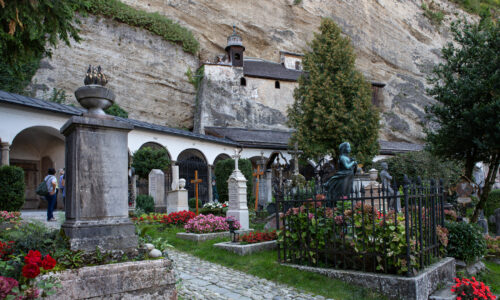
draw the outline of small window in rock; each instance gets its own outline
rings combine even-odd
[[[240,85],[242,86],[246,86],[246,80],[243,76],[241,79],[240,77]]]
[[[296,61],[295,64],[295,68],[296,70],[300,70],[301,66],[301,65],[300,61]]]
[[[234,58],[236,60],[240,60],[241,57],[239,53],[235,53]]]
[[[280,89],[280,82],[279,81],[275,81],[275,87],[276,89]]]

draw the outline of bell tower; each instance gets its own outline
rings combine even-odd
[[[227,45],[225,49],[226,53],[227,51],[227,56],[232,66],[242,67],[243,65],[243,53],[245,50],[245,48],[242,43],[242,39],[241,36],[236,33],[235,27],[233,24],[233,32],[227,39]]]

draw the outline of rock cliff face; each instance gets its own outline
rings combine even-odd
[[[341,1],[323,0],[304,0],[295,6],[294,0],[236,0],[232,1],[214,0],[121,0],[130,5],[144,10],[158,12],[178,21],[193,31],[202,45],[201,60],[213,59],[215,54],[222,53],[233,23],[241,35],[246,48],[245,55],[278,61],[280,50],[295,52],[303,52],[308,49],[307,44],[313,37],[313,32],[317,32],[322,17],[331,17],[340,25],[344,33],[350,37],[357,51],[357,64],[368,80],[386,83],[383,95],[382,116],[383,128],[380,134],[382,139],[420,142],[424,136],[421,123],[425,122],[424,109],[432,100],[425,96],[426,77],[433,65],[439,61],[440,48],[449,40],[449,33],[444,29],[451,19],[456,18],[455,13],[463,14],[457,7],[443,0],[433,0],[445,14],[445,26],[438,30],[423,14],[422,0],[345,0]]]
[[[109,21],[90,18],[84,20],[83,29],[84,42],[70,49],[62,46],[56,51],[53,59],[44,62],[45,69],[40,70],[35,77],[36,84],[44,84],[72,91],[80,85],[79,81],[87,63],[99,63],[112,70],[111,74],[116,74],[110,84],[117,93],[122,106],[131,113],[131,117],[171,126],[192,127],[194,114],[195,92],[184,74],[188,67],[195,69],[200,61],[213,60],[216,54],[223,53],[227,37],[231,32],[231,25],[236,25],[246,48],[245,55],[278,61],[280,50],[295,52],[307,52],[307,44],[317,31],[322,17],[331,17],[339,24],[345,34],[350,37],[357,52],[357,65],[369,80],[386,83],[381,106],[383,128],[380,133],[381,139],[420,142],[423,138],[424,107],[433,100],[425,96],[426,77],[433,65],[439,61],[440,49],[450,38],[446,26],[458,14],[463,15],[456,7],[444,0],[433,0],[445,13],[445,25],[439,29],[432,25],[423,13],[421,0],[304,0],[295,6],[294,0],[231,0],[121,0],[136,8],[165,15],[192,30],[202,46],[199,58],[183,53],[181,49],[145,32]]]
[[[71,103],[78,104],[73,94],[78,87],[82,86],[84,77],[89,64],[103,66],[103,71],[109,78],[108,86],[116,93],[116,102],[129,113],[129,117],[158,124],[174,127],[192,128],[195,109],[195,90],[185,74],[188,69],[195,70],[198,66],[198,59],[192,55],[185,53],[180,46],[174,45],[144,30],[135,28],[113,21],[101,18],[89,17],[82,19],[81,32],[82,41],[78,43],[73,42],[71,48],[61,43],[54,51],[51,59],[43,59],[40,68],[35,75],[32,81],[31,87],[39,98],[50,96],[53,88],[64,89]]]

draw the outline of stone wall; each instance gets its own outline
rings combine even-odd
[[[426,77],[433,65],[439,61],[440,50],[444,44],[450,40],[450,33],[446,28],[452,20],[465,14],[447,0],[433,0],[445,13],[444,25],[439,28],[433,26],[423,13],[421,0],[364,0],[332,1],[302,0],[299,5],[294,5],[294,0],[257,0],[251,1],[237,0],[233,1],[213,0],[186,1],[182,0],[121,0],[129,5],[148,11],[154,11],[172,18],[193,31],[202,46],[200,56],[203,61],[214,58],[216,54],[223,53],[227,37],[235,24],[246,48],[245,55],[275,61],[279,61],[279,50],[301,53],[308,49],[307,43],[313,39],[313,33],[317,32],[322,17],[333,18],[346,35],[350,37],[357,53],[357,65],[367,77],[368,80],[386,83],[382,113],[383,128],[380,134],[383,139],[416,142],[423,140],[423,133],[420,122],[424,121],[424,107],[432,101],[424,95],[426,84]],[[265,113],[273,116],[273,110]]]
[[[247,86],[241,86],[240,81],[243,76],[243,68],[220,65],[205,65],[203,78],[198,95],[199,114],[195,121],[195,130],[202,133],[205,126],[224,126],[245,128],[245,127],[265,129],[286,129],[286,108],[293,103],[293,91],[297,85],[297,82],[280,81],[280,89],[275,88],[275,80],[250,77],[245,77]]]
[[[175,284],[176,283],[172,266],[172,261],[168,259],[161,259],[157,260],[151,260],[110,264],[63,271],[51,275],[58,279],[61,287],[56,290],[56,293],[48,297],[49,300],[72,299],[164,299],[168,299],[172,300],[177,299],[177,294]]]
[[[71,48],[61,43],[53,51],[52,58],[43,59],[40,68],[35,75],[32,81],[31,88],[36,92],[36,96],[42,98],[50,96],[54,87],[66,91],[68,102],[78,105],[73,94],[78,87],[82,86],[85,73],[89,64],[102,66],[105,74],[109,77],[108,85],[116,95],[116,102],[129,113],[130,118],[141,120],[174,127],[192,128],[193,124],[195,90],[185,74],[188,69],[196,70],[198,66],[198,60],[195,56],[183,52],[182,48],[144,30],[135,28],[107,19],[90,16],[82,19],[80,36],[83,40],[79,43],[71,42]]]

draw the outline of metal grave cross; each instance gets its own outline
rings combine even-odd
[[[198,203],[198,184],[202,182],[202,179],[199,179],[198,176],[198,170],[195,170],[195,179],[192,179],[190,182],[195,184],[195,190],[196,208],[196,214],[197,216],[199,212]]]
[[[294,175],[298,175],[299,173],[299,166],[298,155],[302,153],[302,151],[298,150],[298,144],[297,141],[294,145],[294,150],[292,151],[288,151],[288,153],[292,155],[294,160],[294,169],[293,173]]]
[[[257,170],[252,175],[257,178],[256,187],[255,204],[255,211],[257,211],[258,207],[259,192],[259,188],[260,176],[261,176],[265,173],[264,172],[260,170],[260,165],[257,165]]]

